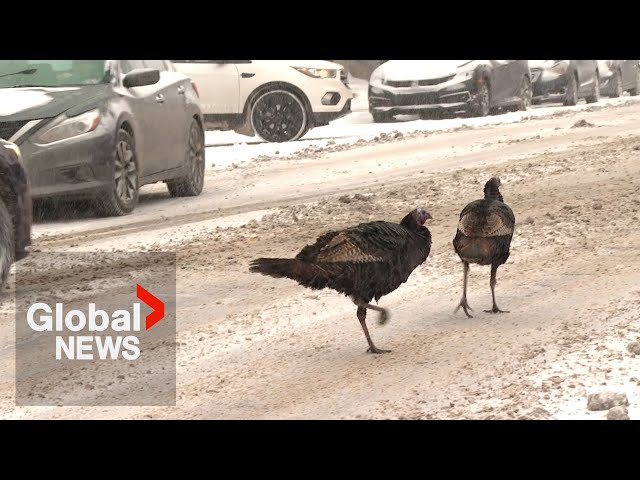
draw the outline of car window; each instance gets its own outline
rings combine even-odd
[[[144,62],[146,66],[146,68],[151,68],[156,69],[160,71],[167,71],[167,68],[165,63],[164,60],[145,60]]]
[[[136,69],[147,68],[142,60],[122,60],[121,63],[121,70],[123,74],[126,74]]]
[[[106,61],[102,60],[0,60],[0,88],[23,87],[56,87],[92,85],[109,82],[109,74]]]

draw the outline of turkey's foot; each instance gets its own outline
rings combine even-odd
[[[507,311],[499,309],[495,304],[492,309],[488,310],[484,310],[484,312],[489,313],[510,313],[510,311]]]
[[[367,351],[367,353],[380,354],[389,353],[392,351],[390,350],[380,349],[374,346],[372,347],[370,347]]]
[[[466,298],[463,298],[458,305],[455,310],[454,313],[458,311],[461,307],[463,309],[465,313],[468,318],[473,318],[473,316],[467,311],[469,310],[473,311],[473,309],[469,306],[467,301]]]

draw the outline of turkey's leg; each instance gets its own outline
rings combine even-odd
[[[509,313],[509,311],[500,310],[496,304],[495,295],[496,276],[498,265],[492,265],[491,269],[491,273],[490,284],[492,295],[493,305],[491,310],[485,310],[485,312],[490,313]]]
[[[358,304],[357,312],[357,316],[359,320],[370,348],[366,351],[369,353],[381,354],[390,352],[390,350],[386,350],[378,349],[374,344],[368,331],[366,324],[366,305],[370,304]],[[380,307],[369,306],[375,310],[379,310],[382,312],[381,315],[386,314],[385,310]]]
[[[467,298],[467,284],[469,268],[469,263],[463,260],[463,293],[462,298],[458,306],[456,307],[455,312],[457,312],[460,308],[464,308],[463,309],[468,318],[472,318],[472,315],[467,310],[474,310],[468,305]]]

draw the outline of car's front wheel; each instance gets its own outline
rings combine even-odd
[[[600,97],[600,93],[599,74],[596,72],[595,78],[594,78],[592,94],[586,98],[586,102],[590,104],[592,103],[596,103],[599,101]]]
[[[193,196],[197,196],[202,192],[204,183],[205,163],[205,159],[204,132],[197,120],[193,119],[191,124],[186,148],[184,168],[185,175],[178,179],[167,181],[167,185],[170,195],[174,197]]]
[[[640,67],[639,65],[636,69],[634,85],[629,91],[630,96],[636,96],[640,94]]]
[[[139,183],[137,162],[134,139],[125,129],[120,128],[117,134],[117,138],[112,181],[109,189],[96,199],[97,207],[104,214],[110,216],[123,216],[133,211],[138,201],[138,193]]]
[[[471,113],[473,116],[480,117],[487,116],[490,112],[491,108],[490,103],[490,96],[489,87],[485,79],[485,81],[479,85],[478,90],[475,96],[473,104],[471,108]]]
[[[611,92],[609,96],[613,98],[617,98],[621,96],[623,92],[622,87],[622,78],[619,70],[615,71],[611,79]]]
[[[0,289],[4,286],[9,275],[11,266],[14,261],[15,250],[14,239],[14,231],[13,222],[10,214],[4,201],[0,200]]]
[[[578,88],[576,76],[572,73],[569,77],[564,98],[563,101],[563,105],[568,106],[575,106],[578,101]]]
[[[292,92],[285,90],[271,90],[260,94],[251,106],[250,116],[252,128],[259,137],[268,142],[285,142],[297,140],[305,134],[309,127],[310,121],[305,107],[302,100]]]
[[[530,78],[525,76],[521,84],[520,91],[519,95],[520,101],[518,105],[518,110],[522,111],[526,111],[531,105],[532,101],[532,88]]]

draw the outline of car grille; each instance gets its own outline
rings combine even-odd
[[[19,130],[26,124],[30,121],[28,120],[22,120],[18,121],[0,122],[0,138],[8,140]]]
[[[439,95],[436,91],[432,93],[424,93],[408,95],[399,95],[394,97],[393,104],[400,106],[423,105],[436,104],[440,102]]]
[[[393,87],[401,87],[424,86],[428,86],[437,85],[443,83],[452,79],[456,75],[449,75],[449,76],[431,79],[426,79],[415,81],[416,80],[411,81],[407,80],[402,81],[386,80],[386,85]]]
[[[410,87],[412,83],[411,81],[398,81],[388,80],[384,83],[389,86],[394,87]]]
[[[456,75],[449,75],[449,76],[437,78],[436,79],[420,80],[418,83],[419,86],[426,86],[437,85],[448,81],[452,79]]]

